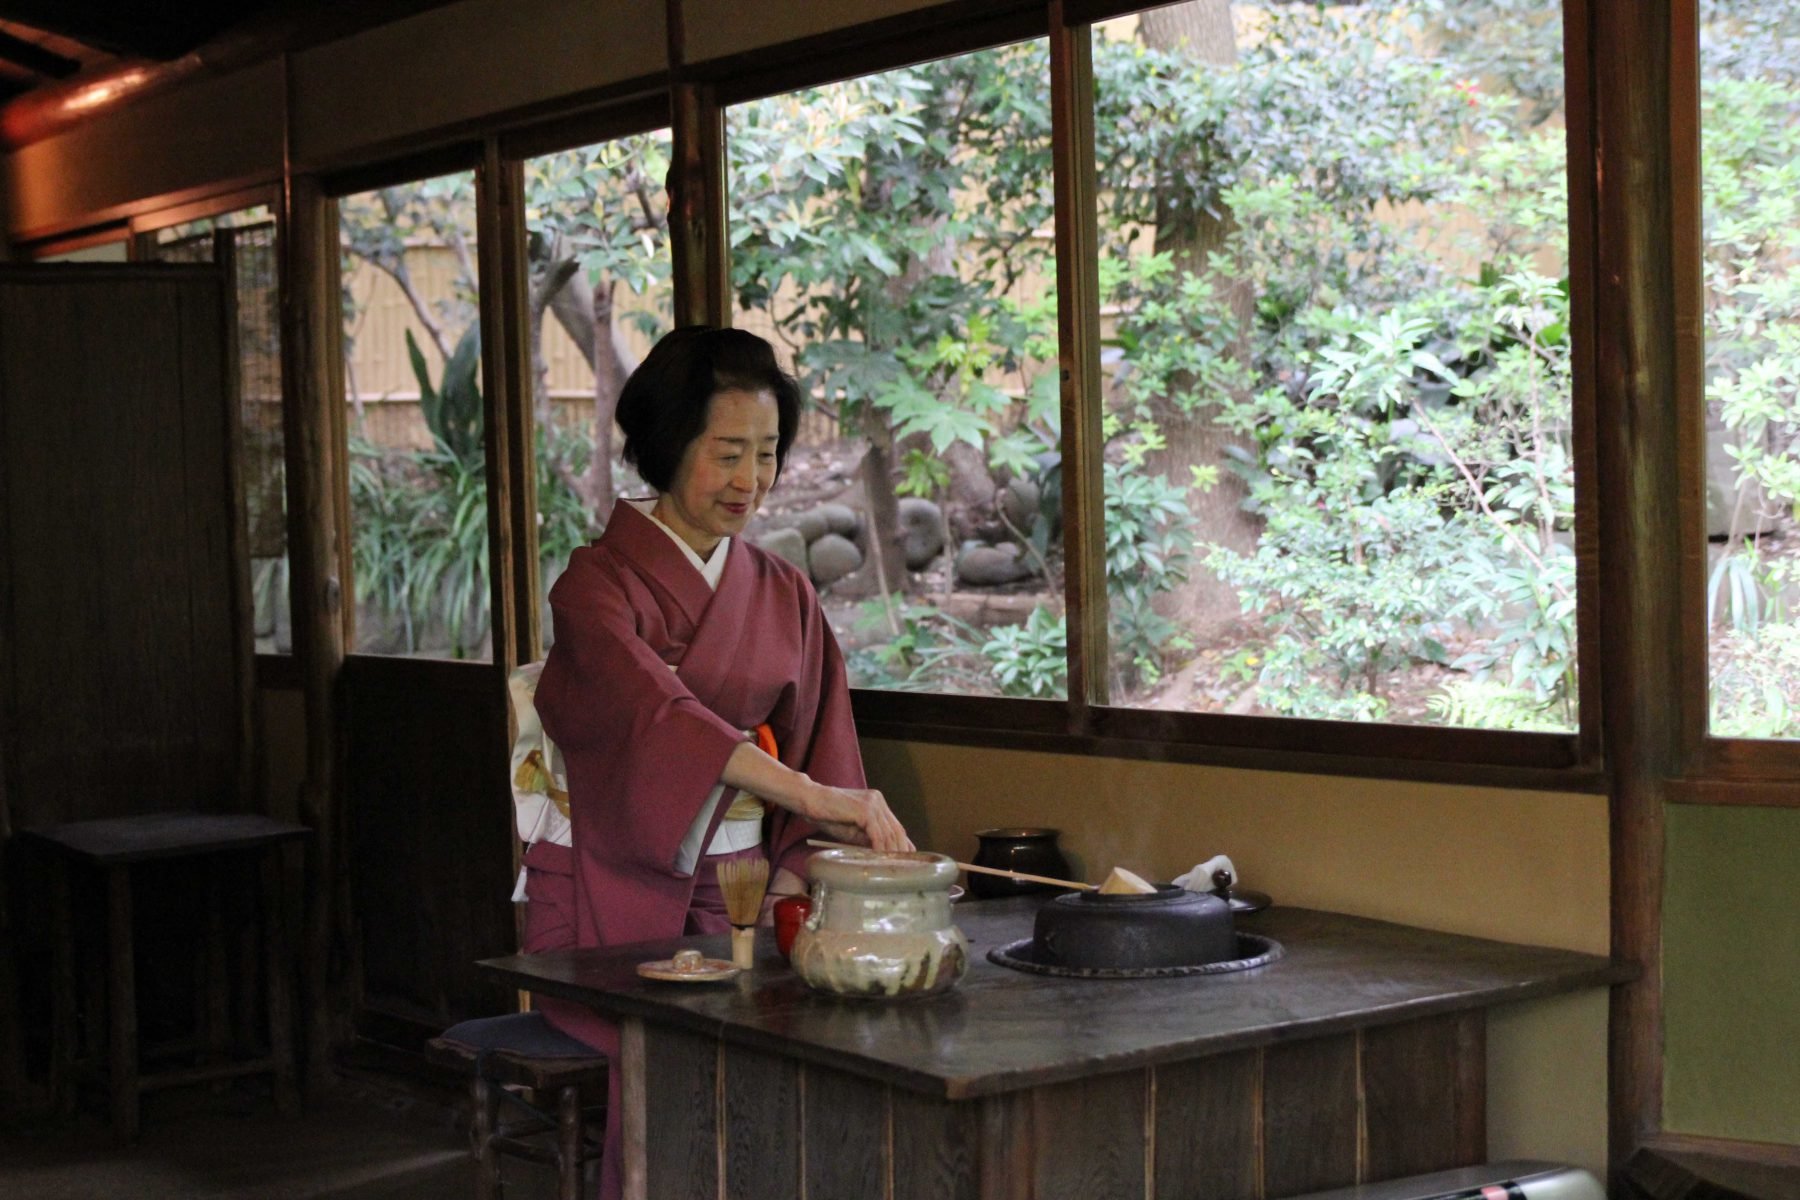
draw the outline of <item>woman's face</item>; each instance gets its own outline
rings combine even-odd
[[[659,499],[654,510],[657,516],[702,556],[709,555],[722,537],[739,535],[759,508],[775,479],[780,415],[772,392],[771,391],[719,390],[710,399],[705,429],[685,449],[670,488]]]

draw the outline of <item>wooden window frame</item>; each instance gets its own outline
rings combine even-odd
[[[133,244],[133,254],[138,255],[138,240],[167,228],[190,222],[219,216],[259,206],[266,206],[277,225],[277,238],[281,235],[277,218],[281,200],[281,189],[278,184],[270,183],[251,186],[196,200],[187,201],[150,210],[129,218],[127,225]]]
[[[1069,698],[1057,702],[853,689],[858,729],[871,737],[1272,769],[1594,793],[1608,786],[1601,755],[1600,672],[1592,667],[1580,675],[1579,727],[1572,733],[1539,733],[1131,709],[1108,704],[1104,671],[1093,670],[1090,648],[1107,644],[1098,437],[1097,216],[1094,205],[1091,22],[1152,7],[1137,0],[1051,0],[1048,4],[985,6],[950,3],[929,10],[943,19],[925,28],[917,13],[734,58],[684,66],[672,51],[678,159],[689,147],[691,168],[723,171],[722,150],[694,143],[723,128],[724,106],[1035,37],[1049,38],[1057,199],[1055,219],[1058,293],[1077,302],[1058,306],[1065,453],[1066,607],[1069,625]],[[1578,306],[1593,293],[1583,276],[1592,251],[1584,166],[1588,123],[1585,88],[1572,85],[1568,99],[1571,271]],[[1597,515],[1592,347],[1578,344],[1574,388],[1577,527],[1592,530]],[[1578,644],[1599,659],[1598,553],[1593,533],[1577,537]],[[722,210],[707,222],[674,231],[678,261],[724,255],[728,246]],[[729,262],[677,272],[691,294],[728,286]],[[691,309],[697,316],[724,317],[729,305],[703,302]],[[1585,21],[1585,0],[1568,0],[1565,22]],[[1592,324],[1577,312],[1576,329],[1591,336]],[[671,19],[671,39],[679,49],[680,21]],[[683,127],[684,92],[692,113]]]
[[[1706,595],[1706,532],[1705,333],[1702,269],[1704,255],[1699,51],[1697,0],[1675,0],[1672,6],[1668,77],[1671,109],[1670,154],[1673,179],[1674,314],[1681,449],[1676,483],[1680,507],[1680,685],[1682,696],[1682,756],[1679,773],[1670,783],[1669,800],[1695,804],[1800,807],[1800,740],[1727,737],[1709,732],[1711,670]]]
[[[463,172],[474,173],[477,237],[476,255],[478,315],[483,324],[481,352],[484,441],[488,491],[487,514],[490,561],[490,661],[431,660],[451,662],[456,669],[504,671],[516,665],[510,529],[501,512],[510,510],[508,473],[497,465],[506,461],[507,448],[504,427],[495,420],[498,403],[496,372],[505,369],[499,335],[489,326],[500,319],[505,307],[488,273],[500,267],[495,252],[482,244],[498,211],[490,195],[493,137],[479,140],[447,142],[414,153],[339,169],[316,177],[329,225],[342,239],[337,203],[346,196]],[[349,498],[347,425],[342,415],[344,376],[342,310],[332,309],[316,314],[321,323],[317,335],[332,364],[329,385],[337,401],[331,430],[336,522],[337,569],[342,591],[338,608],[346,657],[412,661],[414,656],[373,654],[356,650],[356,618],[352,515]],[[337,258],[334,254],[329,273],[336,283]]]
[[[38,262],[51,257],[116,242],[129,242],[131,234],[128,223],[120,222],[15,244],[15,251],[21,261]]]
[[[667,128],[672,130],[670,92],[636,96],[603,109],[553,117],[539,123],[510,130],[491,140],[485,166],[490,183],[480,191],[478,207],[492,210],[491,228],[497,281],[494,313],[483,307],[484,330],[493,330],[496,341],[492,355],[484,332],[485,393],[493,397],[489,421],[504,441],[505,475],[511,499],[500,517],[511,545],[510,594],[513,666],[543,658],[542,587],[538,569],[537,487],[528,308],[529,271],[523,171],[528,159]],[[671,204],[671,241],[674,237],[675,213]]]

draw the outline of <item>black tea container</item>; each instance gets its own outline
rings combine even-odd
[[[1070,878],[1070,867],[1057,845],[1060,830],[1047,828],[997,828],[977,832],[979,848],[972,861],[975,865],[1065,879]],[[1064,890],[1052,886],[969,872],[967,881],[970,892],[977,898],[995,898]]]

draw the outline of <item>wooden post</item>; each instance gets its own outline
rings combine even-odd
[[[1593,4],[1588,16],[1593,155],[1590,163],[1593,218],[1594,401],[1599,489],[1600,665],[1603,751],[1611,774],[1612,951],[1642,967],[1638,981],[1613,990],[1609,1040],[1610,1160],[1619,1165],[1660,1125],[1661,1109],[1660,905],[1663,881],[1663,810],[1669,779],[1678,773],[1687,698],[1680,689],[1682,529],[1679,492],[1682,410],[1699,399],[1679,393],[1675,299],[1676,261],[1688,239],[1670,234],[1674,226],[1672,152],[1680,131],[1669,87],[1675,2],[1647,0],[1637,5]]]
[[[499,1086],[482,1077],[478,1072],[472,1084],[473,1108],[471,1131],[472,1150],[476,1161],[476,1175],[473,1193],[477,1200],[498,1200],[501,1196],[498,1153],[494,1141],[498,1131]]]
[[[1062,418],[1062,459],[1070,733],[1087,732],[1090,707],[1108,703],[1109,652],[1103,505],[1098,260],[1091,28],[1084,24],[1068,25],[1063,0],[1052,2],[1050,35],[1059,346]]]
[[[675,325],[698,324],[724,326],[730,323],[730,262],[727,225],[725,153],[723,115],[711,85],[684,79],[685,29],[682,0],[669,0],[667,15],[671,85],[672,160],[669,183],[669,205]]]
[[[107,869],[108,900],[109,1060],[108,1078],[114,1139],[125,1144],[136,1139],[139,1126],[138,1047],[130,866],[117,864]]]
[[[490,461],[490,479],[503,472],[510,501],[502,508],[496,492],[490,506],[507,531],[510,550],[510,579],[503,581],[510,593],[508,669],[535,660],[540,652],[535,428],[528,307],[530,282],[526,237],[523,163],[500,156],[497,139],[489,139],[481,175],[481,210],[489,218],[479,231],[482,283],[483,329],[496,331],[495,358],[484,362],[487,378]],[[501,662],[501,649],[496,641],[495,660]]]
[[[558,1146],[559,1200],[580,1200],[582,1179],[582,1154],[584,1146],[583,1110],[580,1085],[563,1085],[558,1092]]]
[[[629,1018],[621,1022],[621,1049],[618,1063],[610,1066],[620,1074],[619,1094],[621,1111],[618,1116],[621,1126],[620,1152],[622,1160],[618,1165],[622,1180],[623,1200],[648,1200],[646,1161],[648,1147],[646,1069],[646,1031],[642,1018]]]
[[[262,798],[255,794],[255,749],[259,744],[254,677],[255,615],[251,579],[242,406],[242,377],[239,310],[237,291],[238,263],[235,232],[227,227],[214,231],[213,261],[222,275],[222,340],[224,348],[224,409],[227,486],[229,490],[230,545],[232,557],[234,681],[237,687],[239,708],[235,765],[237,794],[231,809],[235,811],[262,811]]]
[[[515,462],[510,425],[504,414],[517,407],[515,358],[518,345],[510,335],[508,313],[522,313],[526,298],[519,271],[521,251],[508,252],[507,243],[522,239],[522,212],[502,205],[507,166],[500,157],[497,138],[485,139],[483,158],[475,172],[478,276],[477,294],[481,320],[481,366],[488,531],[490,555],[490,621],[492,658],[501,682],[519,661],[516,641],[515,528],[510,518],[516,492]]]
[[[74,1067],[79,1023],[76,996],[76,947],[72,909],[70,874],[74,867],[58,854],[55,861],[48,864],[51,883],[50,912],[52,945],[51,1050],[49,1069],[49,1091],[53,1109],[60,1116],[71,1116],[75,1109]],[[98,1021],[98,1009],[90,1013],[90,1020]]]
[[[342,385],[336,362],[340,327],[336,208],[311,176],[293,176],[284,191],[281,248],[283,386],[294,648],[304,695],[306,730],[306,770],[300,793],[300,816],[313,831],[308,855],[303,969],[303,1005],[306,1016],[305,1079],[309,1094],[317,1095],[332,1081],[331,1054],[351,1016],[335,975],[341,963],[337,933],[349,920],[339,838],[342,806],[337,696],[347,637],[345,578],[341,573],[344,515],[341,511]]]
[[[292,1005],[293,979],[285,922],[283,853],[280,845],[271,845],[261,851],[260,917],[262,922],[269,1052],[274,1069],[273,1089],[277,1108],[283,1115],[296,1115],[299,1110],[292,1039],[293,1023]],[[247,961],[241,969],[251,972],[256,964]]]

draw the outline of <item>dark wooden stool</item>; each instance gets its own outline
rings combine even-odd
[[[94,999],[108,1014],[106,1074],[115,1137],[126,1142],[138,1134],[140,1093],[150,1089],[255,1074],[273,1074],[276,1103],[282,1113],[298,1112],[291,1037],[292,977],[282,918],[281,845],[310,836],[307,827],[258,815],[175,812],[68,823],[19,835],[48,851],[55,864],[50,907],[53,941],[51,1093],[61,1111],[74,1109],[76,936],[71,893],[75,880],[104,881],[107,931],[103,993]],[[266,980],[267,1048],[247,1058],[152,1072],[140,1068],[131,867],[150,861],[191,860],[195,871],[217,870],[221,859],[248,854],[260,855],[261,952]],[[223,898],[215,873],[207,931],[215,939],[221,937]],[[222,1005],[207,997],[209,1014]]]
[[[464,1021],[428,1043],[433,1061],[470,1073],[472,1102],[471,1146],[476,1172],[474,1196],[479,1200],[499,1200],[502,1194],[498,1155],[508,1154],[556,1167],[559,1200],[583,1200],[583,1165],[599,1159],[601,1137],[588,1133],[588,1120],[604,1118],[604,1103],[584,1106],[583,1093],[605,1096],[608,1062],[590,1047],[556,1030],[539,1013],[530,1012]],[[556,1113],[541,1109],[507,1090],[510,1085],[556,1096]],[[521,1120],[501,1121],[498,1109],[503,1098],[524,1111]],[[556,1136],[549,1146],[541,1144],[552,1129]]]

